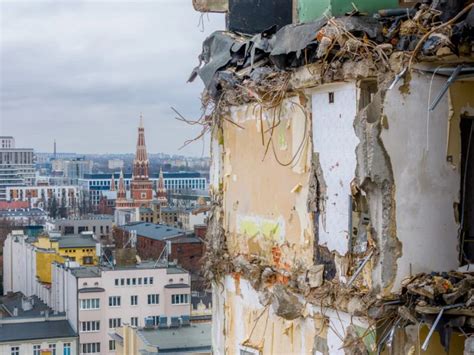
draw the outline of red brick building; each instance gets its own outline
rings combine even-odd
[[[201,269],[201,260],[204,254],[205,248],[204,241],[193,232],[187,232],[181,229],[170,227],[165,225],[142,222],[135,222],[115,228],[113,233],[115,243],[117,248],[132,247],[132,242],[128,242],[136,234],[136,241],[135,246],[139,257],[143,260],[149,259],[158,260],[162,254],[165,247],[169,244],[171,251],[167,260],[172,261],[176,260],[180,266],[194,274],[199,274]]]

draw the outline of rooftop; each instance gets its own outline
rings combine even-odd
[[[125,225],[118,227],[121,229],[129,232],[136,231],[137,235],[149,238],[156,240],[164,240],[178,236],[184,235],[185,231],[181,229],[159,224],[148,223],[144,222],[136,222]]]
[[[154,330],[141,329],[137,331],[138,334],[147,345],[157,348],[159,352],[175,352],[205,350],[211,350],[211,323],[198,323],[187,327],[164,329],[152,329]]]
[[[30,322],[2,324],[0,334],[0,343],[28,340],[50,339],[63,338],[70,338],[77,337],[77,335],[71,327],[67,320],[46,320],[41,322]]]
[[[52,239],[53,240],[57,240],[59,244],[59,248],[78,248],[82,247],[95,248],[97,243],[97,242],[92,235],[81,235],[74,234],[72,235],[67,235]]]
[[[22,292],[16,292],[14,293],[10,293],[4,296],[0,297],[0,311],[3,311],[3,318],[18,317],[24,318],[27,317],[40,317],[44,316],[46,310],[52,314],[52,310],[41,300],[36,296],[29,297],[25,297]],[[23,309],[22,305],[24,301],[31,303],[31,309],[27,310]],[[15,317],[14,313],[15,307],[18,313]]]
[[[153,260],[148,260],[134,265],[118,266],[117,264],[114,268],[105,265],[99,266],[84,266],[72,268],[71,269],[72,274],[78,278],[82,278],[101,277],[101,273],[104,271],[108,272],[113,271],[133,270],[142,269],[166,269],[166,274],[187,274],[187,271],[172,263],[166,265],[162,263],[157,263]],[[86,290],[81,292],[87,292]]]

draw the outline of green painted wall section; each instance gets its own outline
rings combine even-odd
[[[398,8],[399,4],[398,0],[321,0],[298,0],[298,16],[299,22],[307,22],[315,20],[323,16],[325,12],[329,16],[340,16],[353,10],[352,2],[361,12],[365,12],[371,14],[375,13],[378,9]]]

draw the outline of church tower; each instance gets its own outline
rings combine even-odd
[[[164,180],[162,168],[160,168],[160,172],[159,177],[157,188],[157,199],[160,205],[160,206],[164,207],[168,205],[167,194],[166,189],[164,184]]]
[[[146,149],[144,128],[142,116],[140,114],[140,123],[138,129],[138,135],[135,158],[133,162],[133,174],[131,184],[131,197],[134,203],[138,207],[145,206],[149,206],[153,198],[153,191],[152,182],[149,178],[149,162]]]

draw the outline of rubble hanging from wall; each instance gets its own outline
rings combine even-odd
[[[390,315],[391,326],[379,346],[388,345],[392,329],[423,321],[433,324],[436,313],[443,307],[452,305],[444,301],[443,295],[459,296],[463,303],[455,303],[456,307],[446,311],[446,315],[461,310],[465,319],[457,319],[451,323],[443,321],[443,326],[472,329],[472,292],[466,291],[466,283],[472,286],[469,275],[465,275],[457,281],[440,282],[437,275],[418,275],[403,288],[401,296],[391,292],[402,247],[396,235],[395,204],[395,188],[390,159],[381,142],[380,133],[389,124],[383,110],[384,95],[390,84],[403,80],[400,90],[404,95],[409,92],[411,67],[416,60],[437,61],[454,54],[470,55],[472,48],[467,45],[473,41],[474,4],[444,18],[438,8],[423,4],[410,9],[383,10],[375,17],[360,16],[356,11],[350,16],[339,18],[325,18],[309,23],[285,26],[279,30],[270,28],[255,36],[219,31],[208,37],[204,43],[199,66],[192,71],[190,82],[200,75],[206,87],[203,97],[204,114],[199,121],[207,129],[213,129],[225,120],[238,130],[243,128],[230,118],[229,107],[245,104],[255,104],[255,111],[278,110],[285,98],[298,97],[302,107],[306,108],[307,100],[302,89],[306,80],[314,85],[345,79],[375,78],[378,82],[378,90],[366,107],[359,107],[360,111],[354,121],[354,130],[360,141],[356,151],[358,165],[352,193],[354,204],[366,205],[357,211],[360,215],[360,240],[355,240],[348,255],[338,255],[319,243],[316,231],[314,237],[314,264],[311,268],[296,262],[292,265],[272,264],[258,256],[245,254],[231,255],[227,248],[227,228],[224,224],[222,200],[223,188],[215,197],[208,236],[207,262],[209,280],[220,282],[224,275],[232,275],[237,285],[243,277],[259,292],[260,303],[265,306],[271,305],[274,313],[287,321],[306,317],[303,300],[317,306],[341,310],[350,314],[377,320],[381,314]],[[311,167],[307,209],[315,224],[318,220],[317,216],[325,213],[325,179],[315,155]],[[346,330],[345,345],[350,350],[358,349],[363,353],[363,337],[352,328]],[[379,275],[382,290],[369,288],[363,275],[370,272]],[[266,130],[261,126],[261,142],[270,153],[273,129]],[[431,288],[445,287],[445,292],[434,291],[433,299],[422,293]],[[278,261],[282,251],[277,248],[271,252]],[[374,211],[384,211],[381,219],[369,214]],[[339,273],[346,277],[346,282],[342,282],[336,277]],[[225,145],[222,136],[217,135],[220,144]],[[275,126],[279,125],[279,118],[275,115]],[[377,220],[380,225],[372,225]]]

